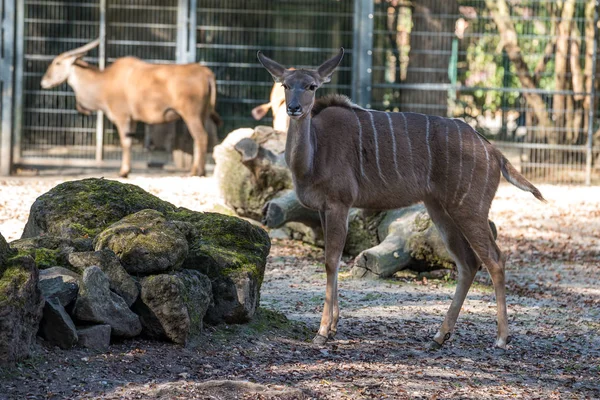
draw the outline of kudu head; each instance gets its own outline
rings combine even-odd
[[[49,89],[60,85],[68,79],[76,60],[84,56],[88,52],[100,44],[100,39],[97,39],[83,46],[63,53],[54,58],[43,77],[41,81],[41,87],[45,89]]]
[[[275,82],[281,83],[285,90],[286,105],[287,113],[292,119],[297,119],[309,114],[314,103],[315,97],[315,91],[322,85],[330,81],[331,76],[342,60],[345,50],[341,48],[338,54],[326,61],[315,70],[297,69],[287,69],[275,61],[265,56],[259,51],[257,55],[260,62],[272,76]]]

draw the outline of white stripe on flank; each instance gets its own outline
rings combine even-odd
[[[396,142],[395,133],[394,133],[392,121],[389,113],[386,112],[385,114],[388,120],[391,139],[392,139],[393,154],[393,158],[395,170],[399,178],[401,178],[398,167],[397,158]]]
[[[375,147],[376,162],[379,176],[382,181],[387,184],[387,182],[384,177],[381,169],[380,162],[379,153],[378,138],[378,134],[374,121],[373,114],[369,111],[367,110],[368,113],[370,118],[371,126],[373,131]]]
[[[489,171],[490,163],[489,154],[485,143],[481,137],[480,136],[480,135],[475,132],[475,133],[482,145],[485,151],[486,157],[486,178],[482,192],[479,207],[479,211],[481,211],[487,187],[489,180]]]
[[[408,130],[407,119],[404,113],[400,112],[399,114],[402,116],[404,124],[404,131],[407,138],[408,144],[409,155],[411,162],[411,168],[415,182],[416,183],[418,183],[418,181],[415,170],[413,155],[412,148],[412,144]]]
[[[444,201],[445,205],[447,203],[448,191],[449,169],[450,165],[449,148],[449,129],[447,123],[446,124],[445,132],[446,148],[446,160],[445,181],[445,192]]]
[[[457,128],[459,136],[459,175],[454,195],[451,202],[455,202],[458,191],[459,190],[462,178],[462,152],[463,148],[462,141],[462,132],[457,122],[453,119],[454,124]]]
[[[476,156],[475,139],[476,138],[472,137],[473,159],[473,165],[469,182],[467,189],[461,198],[458,205],[460,207],[468,194],[472,185],[472,181],[475,173],[476,167]],[[474,135],[478,137],[477,133],[473,131]]]
[[[428,165],[427,186],[428,190],[431,190],[430,183],[431,183],[432,165],[432,157],[430,145],[430,137],[429,139],[430,131],[430,120],[428,115],[425,115],[426,121],[426,140],[428,155]]]
[[[359,147],[358,151],[359,153],[359,161],[361,176],[366,177],[364,170],[363,159],[363,155],[362,150],[363,152],[362,135],[362,126],[360,121],[356,113],[353,108],[352,111],[356,119],[357,125],[358,125]]]

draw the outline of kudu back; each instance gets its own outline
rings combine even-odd
[[[391,113],[365,109],[354,104],[347,97],[336,95],[315,100],[315,91],[330,78],[344,56],[341,48],[340,53],[313,70],[289,70],[258,52],[259,61],[285,90],[287,112],[291,119],[286,143],[286,160],[290,168],[299,200],[306,206],[319,211],[325,235],[325,260],[327,279],[325,302],[320,326],[314,342],[324,343],[336,334],[339,317],[337,271],[346,236],[348,212],[351,207],[383,210],[403,207],[419,202],[424,203],[458,268],[458,281],[455,295],[444,321],[433,339],[432,346],[439,347],[450,337],[466,295],[481,264],[485,265],[491,275],[496,295],[498,328],[496,345],[505,349],[509,339],[505,287],[505,258],[496,244],[488,223],[488,213],[502,174],[509,182],[543,200],[541,193],[519,173],[493,145],[467,124],[460,120],[414,113]]]
[[[49,89],[59,85],[66,81],[75,93],[78,111],[87,114],[99,110],[103,111],[109,120],[117,127],[123,152],[120,175],[126,177],[131,169],[131,154],[132,136],[137,121],[152,124],[168,123],[182,118],[194,140],[194,153],[191,175],[204,175],[208,136],[204,123],[211,117],[217,124],[221,121],[215,110],[217,90],[215,77],[210,69],[195,63],[181,65],[167,64],[151,64],[133,57],[121,57],[103,71],[81,60],[90,50],[99,45],[100,41],[96,40],[81,47],[58,55],[49,66],[41,82],[43,89]]]

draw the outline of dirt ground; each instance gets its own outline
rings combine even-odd
[[[453,281],[421,281],[408,274],[396,279],[375,281],[355,280],[350,277],[351,260],[345,258],[340,278],[341,320],[337,340],[320,347],[309,343],[319,323],[325,282],[322,250],[290,241],[274,241],[261,294],[261,312],[250,325],[206,327],[201,346],[186,348],[177,345],[132,339],[111,345],[109,353],[95,354],[83,349],[65,351],[38,343],[32,357],[12,368],[0,369],[0,399],[51,398],[160,399],[288,399],[305,398],[328,399],[462,399],[515,398],[538,399],[600,398],[600,187],[539,186],[549,203],[545,204],[509,185],[501,185],[490,215],[499,228],[499,245],[508,255],[507,270],[509,318],[512,340],[507,351],[494,349],[495,327],[495,303],[487,272],[480,272],[462,310],[454,335],[440,351],[427,351],[427,344],[443,319],[456,285]],[[27,218],[29,207],[36,197],[65,179],[31,177],[0,180],[0,231],[9,241],[18,238]],[[219,201],[214,179],[135,175],[128,180],[173,203],[204,211]],[[259,392],[240,380],[263,385],[270,390]],[[236,381],[224,387],[215,379]]]

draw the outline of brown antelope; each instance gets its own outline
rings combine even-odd
[[[275,83],[272,89],[269,102],[258,106],[253,109],[251,113],[255,120],[260,120],[266,115],[269,109],[271,109],[273,114],[273,129],[287,133],[289,125],[289,117],[287,113],[285,101],[285,92],[281,84]]]
[[[191,175],[204,175],[208,136],[204,124],[208,118],[213,118],[217,124],[221,121],[215,111],[216,97],[216,78],[210,69],[195,63],[182,65],[150,64],[133,57],[119,58],[104,70],[100,70],[80,59],[88,52],[100,43],[99,39],[78,48],[68,51],[57,56],[49,66],[41,82],[42,88],[49,89],[59,85],[66,81],[75,93],[77,103],[76,107],[79,112],[88,115],[93,111],[101,110],[117,128],[123,152],[120,176],[126,177],[131,169],[131,157],[132,135],[135,131],[135,121],[151,124],[167,123],[182,118],[194,140],[194,151]]]
[[[287,111],[291,118],[287,139],[285,157],[292,174],[298,198],[305,206],[319,211],[325,236],[325,261],[327,280],[325,302],[319,330],[313,341],[321,345],[336,334],[339,316],[337,273],[346,236],[348,211],[352,207],[381,210],[405,207],[420,201],[424,203],[432,220],[440,232],[458,268],[458,281],[455,295],[444,321],[433,339],[432,346],[441,346],[450,336],[465,298],[480,264],[486,266],[492,278],[496,296],[498,329],[496,346],[505,349],[508,341],[508,329],[505,286],[505,258],[496,244],[488,223],[488,213],[502,174],[509,182],[543,200],[541,193],[517,171],[496,148],[467,124],[459,120],[413,113],[390,113],[361,108],[342,95],[327,96],[315,102],[315,91],[329,80],[344,55],[342,48],[339,53],[314,70],[289,70],[258,52],[258,60],[285,89]]]

